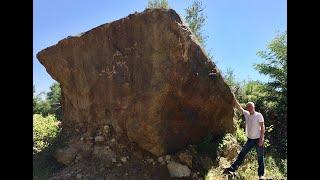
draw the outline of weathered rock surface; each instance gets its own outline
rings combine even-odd
[[[72,147],[68,147],[68,148],[58,150],[55,154],[55,157],[57,160],[59,162],[66,165],[69,165],[75,160],[77,152],[77,149]]]
[[[112,125],[118,135],[122,135],[135,142],[144,149],[158,156],[173,152],[191,143],[197,143],[210,133],[219,134],[233,130],[233,98],[230,89],[224,81],[216,66],[208,58],[194,36],[174,10],[154,9],[140,13],[132,14],[125,18],[99,26],[78,36],[69,37],[60,41],[55,45],[47,48],[38,53],[37,57],[51,76],[61,84],[62,92],[62,106],[64,115],[62,123],[63,133],[69,133],[80,138],[81,133],[97,134],[97,129],[104,131],[103,127],[108,124]],[[215,72],[214,78],[207,75],[211,72]]]

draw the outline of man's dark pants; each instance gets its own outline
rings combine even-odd
[[[255,147],[257,152],[258,158],[258,163],[259,167],[258,170],[258,174],[259,176],[263,176],[264,174],[264,147],[262,146],[258,146],[259,139],[250,139],[248,138],[247,142],[246,142],[238,156],[235,162],[231,165],[231,169],[232,171],[236,171],[243,162],[245,157],[253,147]]]

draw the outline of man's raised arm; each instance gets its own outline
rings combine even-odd
[[[232,92],[234,99],[236,105],[235,106],[242,114],[244,110],[245,109],[243,109],[238,101],[233,93]]]

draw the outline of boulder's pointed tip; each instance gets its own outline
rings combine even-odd
[[[44,59],[44,50],[40,50],[42,51],[37,52],[36,57],[40,63],[42,63]]]
[[[40,56],[41,52],[41,51],[40,51],[36,53],[36,58],[39,59],[40,59],[41,54]]]

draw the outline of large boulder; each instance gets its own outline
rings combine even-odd
[[[195,37],[174,10],[154,9],[148,9],[143,12],[132,14],[125,18],[110,23],[104,24],[77,36],[71,36],[60,41],[56,44],[43,50],[36,55],[38,59],[52,77],[61,84],[62,92],[62,106],[64,115],[62,123],[63,132],[79,137],[81,133],[90,133],[94,135],[109,123],[118,135],[122,135],[135,142],[144,149],[158,156],[178,150],[190,143],[197,143],[210,133],[216,135],[234,130],[232,117],[234,113],[233,108],[234,103],[232,93],[214,63],[208,58]],[[213,76],[207,76],[210,72]]]

